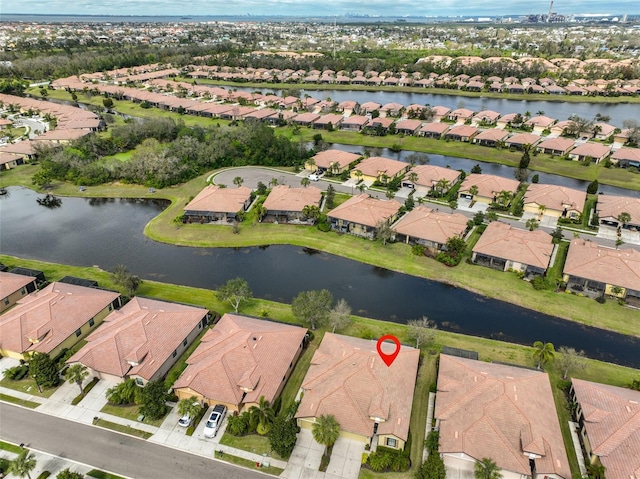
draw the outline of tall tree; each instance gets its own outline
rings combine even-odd
[[[500,469],[497,465],[492,459],[488,458],[484,458],[475,463],[474,469],[474,473],[475,479],[502,479],[502,474],[500,473]]]
[[[555,352],[553,344],[549,342],[545,343],[541,341],[536,341],[533,345],[534,349],[533,356],[536,361],[537,359],[537,369],[541,369],[541,366],[545,364],[549,361],[553,359]]]
[[[125,289],[128,295],[133,296],[143,282],[139,277],[130,273],[127,267],[122,264],[117,264],[112,273],[112,278],[115,283]]]
[[[526,227],[530,230],[528,231],[532,231],[538,228],[539,226],[539,222],[534,218],[529,218],[526,222]]]
[[[416,320],[409,320],[407,323],[409,330],[409,335],[416,343],[416,348],[420,348],[421,345],[428,345],[432,343],[435,337],[437,325],[425,316]]]
[[[10,462],[9,468],[8,472],[17,476],[20,478],[28,477],[26,478],[31,479],[30,473],[35,469],[37,462],[34,455],[30,453],[28,449],[22,449],[22,450],[15,459]]]
[[[430,453],[425,462],[421,466],[416,473],[416,479],[446,479],[446,471],[443,459],[437,452]]]
[[[569,374],[569,373],[583,370],[586,368],[585,355],[584,351],[579,351],[571,347],[561,346],[558,351],[561,354],[558,360],[558,364],[563,374],[563,379],[566,380]]]
[[[164,416],[166,409],[166,402],[168,398],[167,389],[163,380],[157,380],[149,381],[142,390],[141,395],[141,399],[142,403],[139,410],[139,413],[151,419],[159,419]]]
[[[333,415],[321,415],[312,426],[312,434],[315,440],[320,444],[325,446],[325,448],[331,448],[338,438],[340,431],[340,425]]]
[[[220,301],[228,301],[234,309],[235,313],[238,313],[239,306],[241,302],[252,298],[252,292],[247,281],[239,277],[229,280],[219,288],[216,294]]]
[[[81,395],[84,396],[84,392],[82,386],[83,381],[88,377],[89,373],[86,366],[80,363],[76,363],[68,367],[65,372],[65,378],[69,383],[73,383],[77,384],[80,390]]]
[[[631,215],[627,212],[622,212],[617,216],[616,220],[617,219],[619,223],[619,227],[625,226],[623,225],[631,221]]]
[[[333,298],[330,292],[325,289],[300,292],[292,301],[292,310],[293,314],[296,318],[304,323],[309,324],[312,330],[324,324],[328,318],[331,307],[333,302]]]
[[[299,429],[295,419],[281,415],[279,415],[274,421],[269,431],[268,436],[271,447],[279,456],[286,459],[290,456],[295,446],[297,438],[297,434]]]
[[[29,361],[29,376],[34,378],[38,387],[56,387],[59,383],[59,372],[57,366],[47,353],[34,352]]]
[[[344,328],[352,322],[351,316],[351,308],[348,304],[345,299],[340,299],[330,311],[329,313],[328,320],[329,325],[334,333],[338,330],[340,330]]]
[[[383,245],[384,245],[393,238],[394,232],[389,222],[384,220],[380,220],[376,226],[375,233],[375,238],[381,241]]]

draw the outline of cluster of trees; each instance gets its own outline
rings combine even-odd
[[[163,417],[166,412],[166,402],[169,397],[167,392],[167,388],[163,380],[155,380],[147,382],[145,386],[141,388],[137,386],[134,378],[130,378],[106,391],[106,397],[109,403],[117,405],[139,405],[139,414],[152,419],[158,419]]]
[[[38,153],[43,168],[33,179],[34,184],[43,187],[53,179],[69,181],[79,185],[94,185],[116,180],[153,187],[161,188],[187,181],[208,170],[222,167],[252,165],[279,166],[293,166],[301,164],[311,153],[303,144],[295,143],[284,137],[276,135],[273,129],[260,122],[245,122],[237,126],[215,127],[207,129],[199,127],[186,127],[182,121],[176,122],[170,119],[159,118],[148,120],[130,122],[126,125],[113,128],[109,137],[90,134],[61,149],[42,148]],[[106,161],[105,157],[120,152],[135,149],[128,161]]]
[[[292,301],[292,311],[295,317],[304,324],[308,325],[313,330],[320,327],[328,326],[334,332],[346,328],[351,322],[351,308],[345,300],[341,299],[333,306],[333,296],[327,289],[300,292]]]

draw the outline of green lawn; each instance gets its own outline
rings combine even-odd
[[[139,405],[121,406],[115,405],[107,403],[101,410],[100,412],[124,418],[129,420],[138,422],[139,412]],[[167,412],[163,418],[153,420],[145,418],[141,423],[147,424],[152,426],[159,427],[165,419],[167,414],[171,411],[171,408],[167,408]]]
[[[308,345],[301,355],[281,394],[281,411],[285,411],[294,402],[303,380],[307,372],[314,354],[322,340],[323,335],[323,331],[315,331],[313,340]]]
[[[152,436],[152,433],[132,428],[131,427],[112,422],[102,419],[93,419],[93,425],[94,425],[129,435],[143,439],[147,439]]]
[[[23,449],[23,448],[16,444],[9,443],[4,441],[0,441],[0,449],[17,454],[19,454]]]
[[[43,398],[49,398],[58,388],[42,388],[42,392],[39,391],[33,378],[27,377],[18,381],[13,380],[3,377],[0,381],[0,386]]]
[[[252,461],[242,458],[226,453],[221,453],[216,450],[214,457],[220,460],[247,468],[259,471],[263,473],[275,476],[278,476],[285,470],[280,468],[272,466],[266,467],[257,467],[256,463]],[[264,462],[268,462],[268,457],[267,460]]]
[[[272,452],[269,440],[266,436],[261,436],[257,434],[251,434],[239,437],[233,436],[225,432],[220,441],[220,444],[239,449],[260,455],[266,455],[282,461],[280,456]]]
[[[11,403],[33,409],[37,408],[41,404],[36,402],[17,398],[13,396],[2,393],[0,393],[0,400],[2,401]]]
[[[94,469],[90,470],[92,471],[87,472],[87,476],[98,479],[125,479],[120,476],[105,472],[105,471]]]

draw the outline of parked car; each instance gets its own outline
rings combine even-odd
[[[309,180],[314,181],[319,181],[320,177],[320,176],[315,173],[313,173],[308,176],[308,178]]]
[[[193,420],[188,413],[179,419],[178,424],[179,426],[184,427],[189,427],[191,424]]]
[[[219,404],[213,407],[214,408],[207,421],[203,433],[206,438],[211,438],[215,437],[225,417],[227,410],[226,406]]]

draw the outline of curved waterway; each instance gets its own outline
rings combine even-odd
[[[440,329],[530,345],[536,340],[552,341],[556,346],[565,345],[585,350],[589,357],[640,368],[640,339],[581,325],[492,299],[440,283],[395,272],[324,253],[293,246],[272,246],[260,248],[200,248],[182,247],[154,242],[143,236],[143,226],[164,208],[167,203],[143,200],[63,198],[60,208],[49,209],[36,203],[39,195],[28,189],[13,187],[0,200],[0,251],[5,254],[80,266],[96,265],[108,271],[121,262],[141,278],[212,289],[239,275],[248,281],[256,297],[288,302],[301,291],[326,288],[337,298],[345,298],[356,314],[399,323],[425,315],[437,322]]]

